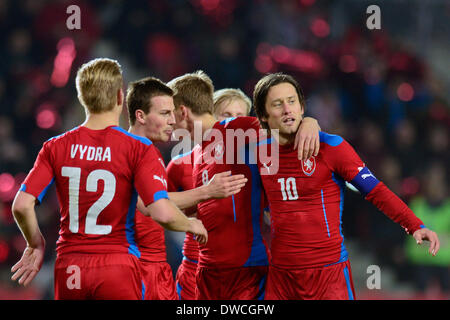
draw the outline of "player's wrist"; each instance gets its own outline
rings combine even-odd
[[[205,185],[198,188],[200,196],[199,194],[199,196],[201,201],[205,201],[210,199],[213,198],[213,191],[214,193],[213,186],[210,184],[206,185]]]
[[[27,242],[27,247],[34,249],[39,248],[45,248],[46,243],[44,238],[42,234],[39,232],[38,234],[34,236],[28,241]]]

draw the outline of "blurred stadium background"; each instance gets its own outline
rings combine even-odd
[[[446,1],[395,0],[383,1],[348,0],[337,1],[319,0],[198,0],[96,1],[0,0],[0,7],[0,243],[0,299],[53,299],[53,267],[59,220],[56,193],[51,191],[37,211],[42,231],[47,241],[46,263],[30,287],[22,288],[10,280],[10,268],[20,257],[25,243],[11,216],[12,200],[44,141],[81,123],[85,116],[77,101],[74,80],[77,68],[92,57],[116,58],[122,65],[126,82],[152,75],[167,81],[184,73],[201,69],[211,76],[217,88],[238,87],[251,96],[254,84],[266,72],[283,71],[294,75],[303,87],[307,97],[307,113],[318,119],[323,130],[342,135],[351,142],[371,170],[408,204],[441,238],[441,251],[432,260],[424,247],[418,248],[403,231],[359,195],[349,190],[346,194],[343,225],[358,299],[449,299],[450,255],[449,138],[450,111],[449,106],[450,91],[449,26],[450,3]],[[168,259],[175,271],[181,259],[180,247],[183,235],[167,233]],[[368,30],[366,7],[376,3],[381,9],[381,30]],[[66,8],[74,3],[81,8],[81,30],[68,30]],[[381,289],[367,289],[367,279],[372,275],[366,271],[370,265],[378,265],[381,271]],[[161,146],[167,162],[170,156],[170,145]],[[125,111],[120,125],[129,128]]]

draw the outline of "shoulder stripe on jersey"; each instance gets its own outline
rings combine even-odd
[[[260,140],[257,144],[257,146],[268,144],[268,145],[272,143],[272,137],[269,138],[261,141]]]
[[[128,136],[129,136],[143,143],[148,146],[152,144],[151,140],[150,140],[147,138],[136,135],[129,132],[125,130],[124,129],[117,126],[112,127],[112,129],[113,129],[123,133]]]
[[[237,118],[235,117],[229,117],[231,118],[227,118],[221,121],[220,124],[221,125],[225,125],[227,124]]]
[[[176,160],[184,157],[190,155],[193,151],[193,149],[185,153],[174,156],[171,160]]]
[[[322,132],[321,130],[319,133],[320,142],[323,142],[333,147],[340,145],[343,141],[343,138],[337,135],[334,135]]]
[[[67,133],[75,130],[79,128],[79,126],[78,126],[74,128],[59,135],[49,138],[46,142],[47,142],[62,136]]]

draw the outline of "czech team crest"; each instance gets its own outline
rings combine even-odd
[[[216,159],[220,159],[223,156],[224,152],[224,145],[223,141],[219,141],[214,148],[214,156]]]
[[[302,160],[302,169],[305,175],[310,176],[314,173],[316,166],[316,161],[314,156],[312,156],[312,157],[306,160]]]

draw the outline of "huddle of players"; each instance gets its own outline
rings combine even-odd
[[[44,241],[36,221],[34,205],[41,201],[51,183],[55,182],[61,209],[61,227],[55,266],[55,299],[68,299],[349,299],[355,298],[350,266],[342,232],[342,217],[344,181],[350,182],[370,201],[420,242],[430,240],[430,252],[435,256],[440,246],[435,233],[425,227],[406,205],[369,171],[350,145],[341,137],[320,132],[316,120],[303,117],[305,104],[303,95],[296,80],[286,74],[268,74],[255,85],[253,101],[258,118],[248,117],[252,102],[239,90],[226,89],[215,92],[211,79],[203,72],[187,74],[166,83],[151,77],[129,83],[126,102],[130,121],[129,133],[117,126],[123,102],[121,69],[117,62],[107,59],[96,59],[82,66],[77,75],[77,88],[81,104],[86,108],[87,120],[82,125],[45,143],[13,204],[14,216],[27,242],[23,257],[12,269],[13,279],[27,285],[42,266]],[[278,135],[261,136],[232,150],[235,155],[242,149],[246,156],[243,164],[211,163],[200,161],[210,144],[220,142],[208,137],[209,129],[221,130],[223,138],[227,129],[258,129],[280,130]],[[188,153],[175,157],[165,170],[161,155],[150,141],[168,141],[175,128],[185,129],[193,136],[195,121],[201,122],[202,134],[207,137]],[[165,252],[163,228],[186,233],[182,262],[177,272],[175,286]],[[258,148],[274,144],[279,152],[278,172],[271,175],[268,163],[250,162],[248,155],[258,153]],[[270,252],[261,234],[262,218],[268,203],[271,219],[271,248]],[[71,275],[69,268],[75,265],[80,269],[81,283],[78,287],[68,286]],[[109,111],[102,110],[100,98],[113,102]],[[226,158],[226,146],[220,156]]]

